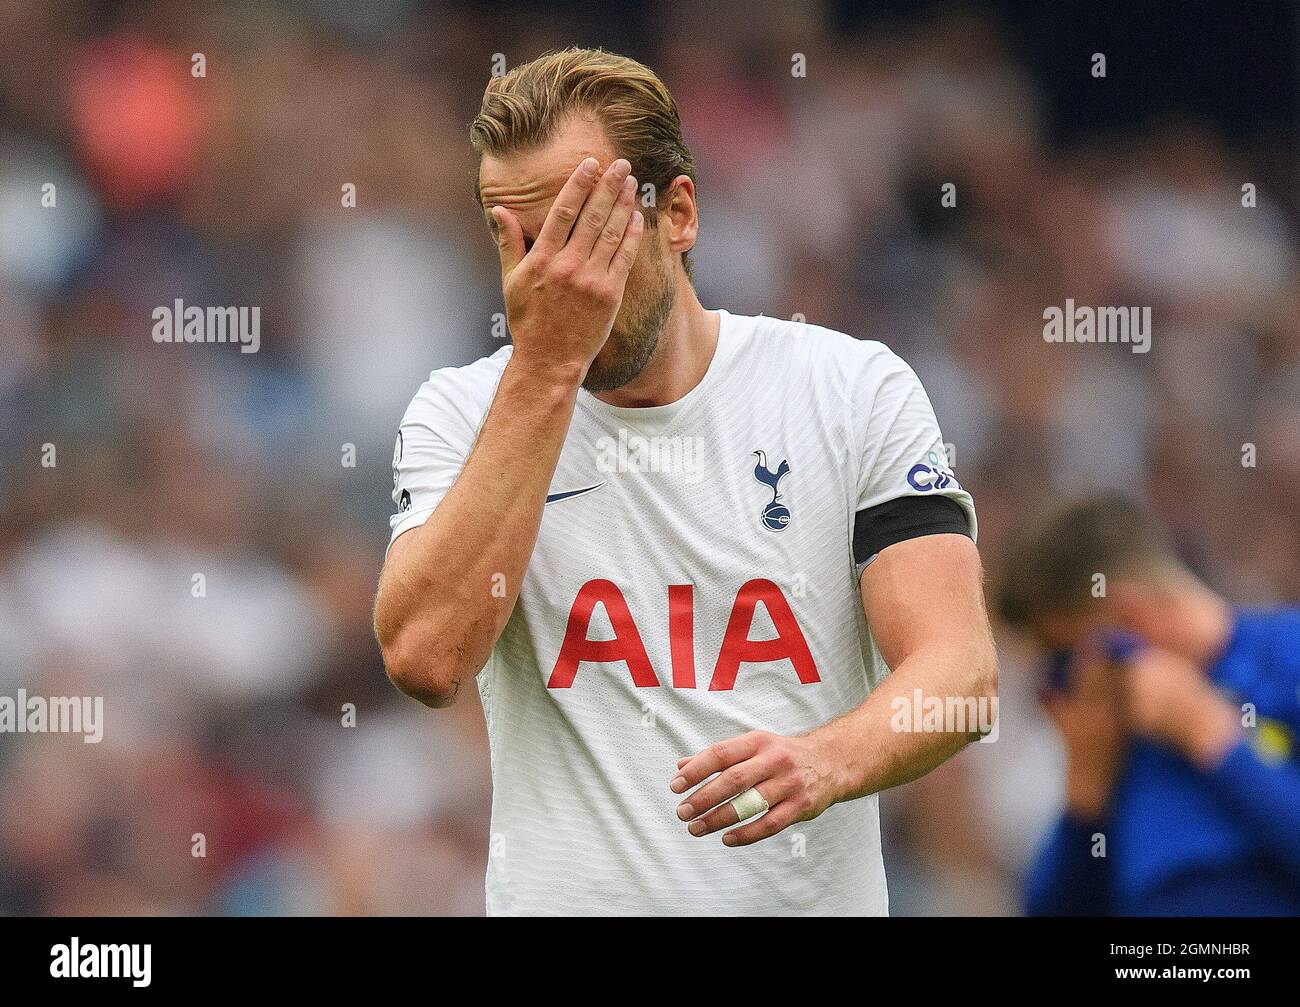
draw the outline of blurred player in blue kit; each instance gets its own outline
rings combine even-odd
[[[1063,737],[1068,759],[1065,808],[1029,871],[1026,900],[1030,915],[1300,915],[1300,762],[1295,741],[1300,728],[1300,608],[1238,609],[1199,580],[1178,558],[1146,511],[1120,497],[1098,497],[1062,503],[1013,535],[996,601],[1004,621],[1027,632],[1050,654],[1043,702]]]

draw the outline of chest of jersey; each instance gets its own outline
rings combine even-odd
[[[777,404],[750,401],[748,409],[701,411],[683,422],[644,429],[579,412],[554,477],[520,601],[548,690],[582,688],[586,676],[615,674],[622,688],[668,687],[722,692],[766,682],[782,689],[819,684],[838,642],[852,635],[857,597],[850,556],[852,475],[832,438],[804,438]]]

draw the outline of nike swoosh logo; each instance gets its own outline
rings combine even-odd
[[[604,486],[606,482],[602,482],[585,488],[567,491],[551,494],[546,497],[545,503],[549,504],[589,493],[594,491]]]

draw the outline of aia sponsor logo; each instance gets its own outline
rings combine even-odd
[[[732,606],[721,647],[714,664],[708,687],[711,692],[734,689],[742,664],[788,660],[802,685],[821,681],[803,631],[781,588],[770,580],[756,579],[741,585]],[[621,590],[609,579],[587,581],[579,591],[571,608],[561,649],[547,683],[547,688],[572,688],[582,663],[625,663],[636,687],[656,687],[663,684],[649,657],[643,637]],[[668,586],[671,683],[674,688],[697,689],[694,629],[694,586],[686,584]],[[749,637],[757,605],[763,605],[778,635],[773,639],[755,640]],[[592,640],[587,637],[596,605],[603,606],[615,635],[611,640]]]

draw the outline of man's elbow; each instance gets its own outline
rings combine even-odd
[[[405,642],[402,634],[388,641],[380,640],[380,647],[387,676],[392,684],[405,695],[431,708],[439,709],[451,706],[458,696],[464,673],[455,663],[444,658],[433,656]]]
[[[969,688],[968,694],[974,698],[979,715],[979,728],[977,733],[982,736],[996,735],[998,711],[998,669],[997,652],[991,640],[978,647],[975,658],[971,662]]]
[[[996,703],[998,695],[998,662],[996,649],[990,640],[980,648],[977,659],[973,662],[972,677],[972,694],[983,701]]]

